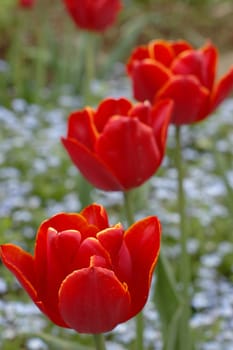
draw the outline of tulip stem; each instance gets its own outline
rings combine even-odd
[[[84,58],[85,62],[85,66],[84,87],[84,92],[83,90],[84,96],[84,104],[90,104],[91,96],[92,96],[91,91],[91,85],[95,75],[95,69],[94,52],[94,48],[95,38],[94,34],[89,32],[90,31],[83,32],[85,44],[85,56]]]
[[[144,325],[143,314],[141,311],[136,317],[136,343],[135,350],[143,350],[144,346],[144,338],[143,334],[144,330]],[[126,216],[127,222],[130,227],[134,222],[134,218],[133,203],[132,196],[133,192],[131,191],[125,191],[124,194],[124,201]]]
[[[132,192],[130,191],[125,191],[124,194],[124,203],[126,215],[127,222],[130,227],[134,222],[133,204],[131,198]]]
[[[99,334],[94,334],[93,336],[96,350],[106,350],[104,335],[101,333]]]
[[[182,299],[184,304],[182,317],[181,317],[178,337],[179,339],[179,350],[191,350],[191,344],[189,324],[190,314],[189,290],[190,278],[190,262],[189,255],[187,249],[188,235],[186,221],[186,209],[184,183],[184,174],[182,154],[181,137],[181,131],[180,126],[176,126],[176,162],[178,181],[178,207],[180,219],[180,246],[181,250],[180,269],[180,279],[182,291]]]

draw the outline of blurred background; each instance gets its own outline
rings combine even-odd
[[[79,211],[87,200],[98,201],[107,207],[112,223],[125,220],[121,210],[121,193],[104,193],[88,187],[79,187],[83,183],[76,168],[72,165],[60,142],[60,137],[66,133],[66,123],[70,111],[81,108],[87,103],[93,107],[107,96],[124,96],[132,99],[132,94],[125,70],[125,64],[130,53],[135,46],[157,38],[172,39],[186,39],[198,48],[210,40],[220,49],[219,73],[223,74],[233,63],[233,1],[228,0],[125,0],[117,22],[101,35],[85,33],[76,27],[65,10],[61,0],[37,0],[33,7],[20,7],[17,0],[1,0],[0,15],[0,243],[13,242],[32,252],[37,229],[41,221],[60,211]],[[185,186],[187,197],[189,228],[190,232],[189,251],[192,262],[192,305],[193,311],[191,323],[198,342],[198,350],[233,350],[233,152],[233,102],[232,94],[212,116],[200,124],[183,128],[184,158],[187,164]],[[54,337],[62,337],[64,341],[72,339],[80,342],[80,349],[89,344],[88,338],[53,326],[36,309],[8,271],[0,265],[0,348],[4,350],[24,349],[28,350],[69,349],[68,344],[60,341],[54,344]],[[161,168],[152,180],[135,194],[136,218],[155,213],[161,220],[163,227],[164,248],[176,275],[178,268],[177,261],[179,257],[176,176],[174,161],[174,129],[170,129],[167,154]],[[156,300],[152,289],[152,296],[145,310],[146,334],[146,350],[162,350],[162,342]],[[134,322],[121,325],[112,333],[107,335],[109,350],[133,349],[134,335]],[[91,81],[88,101],[84,95],[86,79],[85,70],[87,51],[91,49],[94,70]]]
[[[28,101],[38,99],[44,89],[51,89],[50,94],[56,95],[62,86],[69,84],[76,92],[80,92],[82,84],[82,65],[84,64],[83,53],[88,40],[83,39],[84,35],[74,24],[65,10],[62,1],[50,0],[49,2],[44,0],[36,1],[32,7],[20,7],[17,0],[2,0],[0,15],[0,60],[0,82],[1,86],[0,99],[3,103],[15,96],[24,98]],[[95,59],[98,65],[98,72],[97,77],[106,77],[109,72],[113,73],[116,63],[125,62],[134,45],[145,43],[154,38],[176,39],[181,38],[186,39],[196,46],[201,46],[210,38],[221,52],[221,71],[232,62],[233,40],[232,21],[233,7],[232,0],[125,0],[123,9],[116,24],[100,35],[96,35],[95,46]]]

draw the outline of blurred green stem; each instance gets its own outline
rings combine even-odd
[[[104,335],[102,333],[100,334],[94,334],[93,336],[96,350],[106,350]]]
[[[84,38],[85,52],[84,57],[85,63],[84,61],[85,66],[84,87],[83,93],[84,97],[84,100],[85,104],[89,104],[91,99],[92,94],[91,91],[91,84],[95,76],[95,58],[94,60],[95,54],[94,56],[95,38],[96,38],[94,34],[88,31],[84,31],[86,32],[83,32]]]
[[[144,325],[143,314],[141,311],[136,317],[136,350],[143,350],[144,346],[143,334],[144,330]],[[125,211],[128,224],[128,226],[131,226],[134,222],[134,217],[133,202],[132,198],[133,192],[131,191],[125,191],[124,194],[124,199]]]
[[[83,93],[84,105],[87,105],[91,103],[91,82],[93,81],[95,72],[94,49],[94,43],[95,35],[92,33],[87,31],[83,31],[83,38],[82,36],[84,47],[84,55],[85,73],[84,77]],[[91,195],[90,193],[92,189],[92,185],[82,176],[80,176],[79,183],[79,198],[81,202],[82,207],[84,207],[90,203],[91,199]]]
[[[188,236],[186,221],[186,214],[185,210],[186,206],[185,200],[184,181],[184,165],[182,156],[181,135],[181,127],[176,125],[176,163],[178,179],[178,207],[180,219],[180,246],[181,250],[180,267],[180,278],[179,278],[181,285],[182,298],[184,306],[180,324],[178,338],[179,336],[179,345],[178,350],[191,350],[191,343],[189,323],[190,315],[189,296],[190,274],[190,262],[188,252],[187,250]]]
[[[86,180],[82,174],[79,174],[78,181],[78,193],[79,199],[81,203],[81,207],[83,208],[91,204],[91,192],[93,188],[93,186]]]
[[[125,191],[124,194],[124,202],[126,217],[128,225],[130,226],[134,223],[134,219],[133,204],[131,198],[132,192],[130,191]]]

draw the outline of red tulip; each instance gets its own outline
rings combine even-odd
[[[164,98],[171,98],[174,102],[174,109],[171,121],[176,125],[189,124],[203,120],[226,98],[233,88],[233,67],[216,83],[216,70],[218,54],[216,47],[209,43],[199,49],[195,49],[188,43],[184,41],[170,41],[156,40],[151,42],[146,46],[137,47],[133,52],[127,64],[127,70],[132,80],[134,95],[137,100],[141,101],[148,100],[154,103]]]
[[[19,6],[25,8],[30,8],[34,6],[35,4],[35,0],[19,0]]]
[[[101,32],[105,31],[109,27],[115,22],[118,12],[121,10],[122,4],[120,0],[64,0],[65,5],[67,9],[74,21],[76,25],[80,28],[87,30]]]
[[[98,333],[110,331],[118,324],[135,316],[145,305],[148,295],[153,271],[157,261],[160,247],[160,224],[157,218],[153,216],[145,218],[135,223],[125,233],[121,224],[109,226],[107,214],[103,206],[92,204],[78,214],[72,213],[60,213],[43,222],[39,228],[37,235],[34,255],[30,255],[21,248],[13,244],[5,244],[0,246],[0,253],[3,264],[13,273],[39,309],[58,326],[71,328],[81,333]]]
[[[69,118],[67,137],[61,139],[72,160],[79,169],[86,179],[96,187],[108,191],[124,191],[139,186],[154,174],[156,170],[159,166],[164,156],[167,132],[173,103],[169,100],[161,101],[152,108],[149,103],[141,103],[134,106],[127,100],[123,98],[117,99],[110,98],[103,101],[96,110],[86,106],[84,110],[73,112]]]

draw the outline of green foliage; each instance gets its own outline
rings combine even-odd
[[[0,28],[2,28],[2,29],[6,27],[10,24],[12,20],[12,16],[13,12],[12,12],[16,3],[16,1],[14,0],[2,0],[1,3],[0,21]]]
[[[44,133],[48,128],[52,134],[52,128],[45,115],[50,111],[50,106],[57,107],[58,99],[65,84],[70,83],[74,92],[81,94],[84,75],[86,42],[80,31],[73,27],[58,6],[45,13],[37,8],[32,12],[15,12],[15,0],[1,0],[0,21],[0,58],[7,59],[10,69],[0,73],[0,106],[7,106],[12,110],[11,104],[14,97],[23,97],[26,101],[39,103],[45,109],[31,118],[38,121],[37,127],[31,130],[31,139],[24,144],[18,134],[24,127],[23,117],[28,113],[27,109],[17,116],[18,123],[16,128],[1,125],[0,138],[2,149],[0,156],[1,175],[0,182],[1,192],[10,176],[10,169],[16,169],[19,176],[15,179],[17,190],[26,183],[31,185],[22,202],[18,203],[8,214],[1,216],[0,233],[1,243],[16,242],[32,251],[36,232],[39,225],[58,204],[59,208],[65,208],[67,195],[72,194],[77,197],[77,211],[83,206],[90,202],[92,194],[98,200],[102,199],[100,194],[90,188],[72,167],[67,156],[63,151],[58,137],[56,147],[53,143],[48,151],[42,155],[43,146],[49,142],[49,135]],[[195,42],[203,42],[212,32],[214,39],[222,27],[229,33],[232,41],[232,34],[227,28],[227,22],[220,27],[217,16],[212,22],[211,17],[215,11],[214,6],[232,5],[231,1],[203,0],[157,0],[133,0],[128,2],[117,26],[96,41],[95,55],[98,78],[102,79],[104,96],[110,92],[108,81],[116,62],[125,62],[133,46],[161,36],[171,38],[183,35],[190,38]],[[233,167],[231,135],[231,125],[224,125],[220,120],[217,131],[208,136],[207,131],[211,130],[207,125],[193,127],[186,144],[187,148],[196,151],[196,155],[185,169],[185,175],[188,179],[196,169],[202,169],[206,159],[212,160],[215,165],[212,169],[206,169],[205,176],[215,176],[224,186],[226,193],[214,198],[213,204],[221,206],[227,210],[227,215],[212,215],[210,205],[202,201],[206,188],[202,185],[199,199],[189,198],[189,237],[198,241],[198,248],[191,256],[194,288],[203,255],[210,253],[217,254],[222,243],[232,243],[233,188],[228,176]],[[151,191],[151,185],[147,184],[134,193],[135,207],[140,216],[148,210],[159,217],[159,208],[166,219],[163,223],[163,244],[168,249],[167,257],[162,250],[156,272],[156,286],[153,299],[156,308],[163,309],[163,326],[166,330],[168,339],[165,350],[172,350],[176,340],[177,327],[183,308],[176,286],[178,263],[177,256],[168,253],[175,250],[177,238],[174,234],[178,225],[170,220],[177,211],[177,204],[172,195],[162,199],[156,196],[156,188]],[[89,350],[91,346],[78,346],[70,341],[71,336],[66,334],[67,340],[62,337],[54,337],[44,333],[38,335],[48,344],[50,349],[70,349]],[[226,252],[216,268],[217,276],[232,282],[232,252]],[[22,300],[27,297],[16,289],[13,279],[1,265],[1,276],[7,284],[9,291],[7,298]],[[27,336],[18,336],[11,340],[4,340],[0,347],[4,350],[26,349]],[[168,179],[170,172],[174,171],[173,155],[175,150],[170,146],[167,153],[167,163],[156,176]],[[221,322],[217,319],[209,329],[201,329],[198,337],[202,340],[206,335],[219,332]],[[119,217],[119,204],[109,204],[108,208],[113,217]],[[216,146],[219,140],[226,140],[228,149],[220,153]],[[45,170],[36,171],[36,163],[46,164]],[[191,211],[196,208],[201,212],[206,222]],[[63,123],[67,117],[68,111],[64,110]],[[145,204],[154,195],[153,202]],[[221,34],[220,43],[224,40],[225,36]],[[50,93],[50,97],[44,98],[45,93]],[[55,163],[48,163],[49,156]],[[227,45],[231,48],[233,42],[229,41]],[[201,5],[203,11],[199,11]]]
[[[38,334],[38,336],[42,339],[49,345],[49,349],[52,350],[94,350],[94,347],[87,346],[77,345],[77,342],[74,342],[67,340],[62,339],[57,337],[58,336],[53,336],[48,334],[42,333]]]
[[[174,277],[175,273],[170,264],[162,248],[159,259],[158,265],[156,271],[156,286],[154,296],[155,304],[163,318],[162,321],[163,332],[166,336],[167,343],[164,344],[164,350],[170,350],[174,349],[177,341],[177,329],[183,309],[183,305],[178,293],[177,288],[177,284]]]

